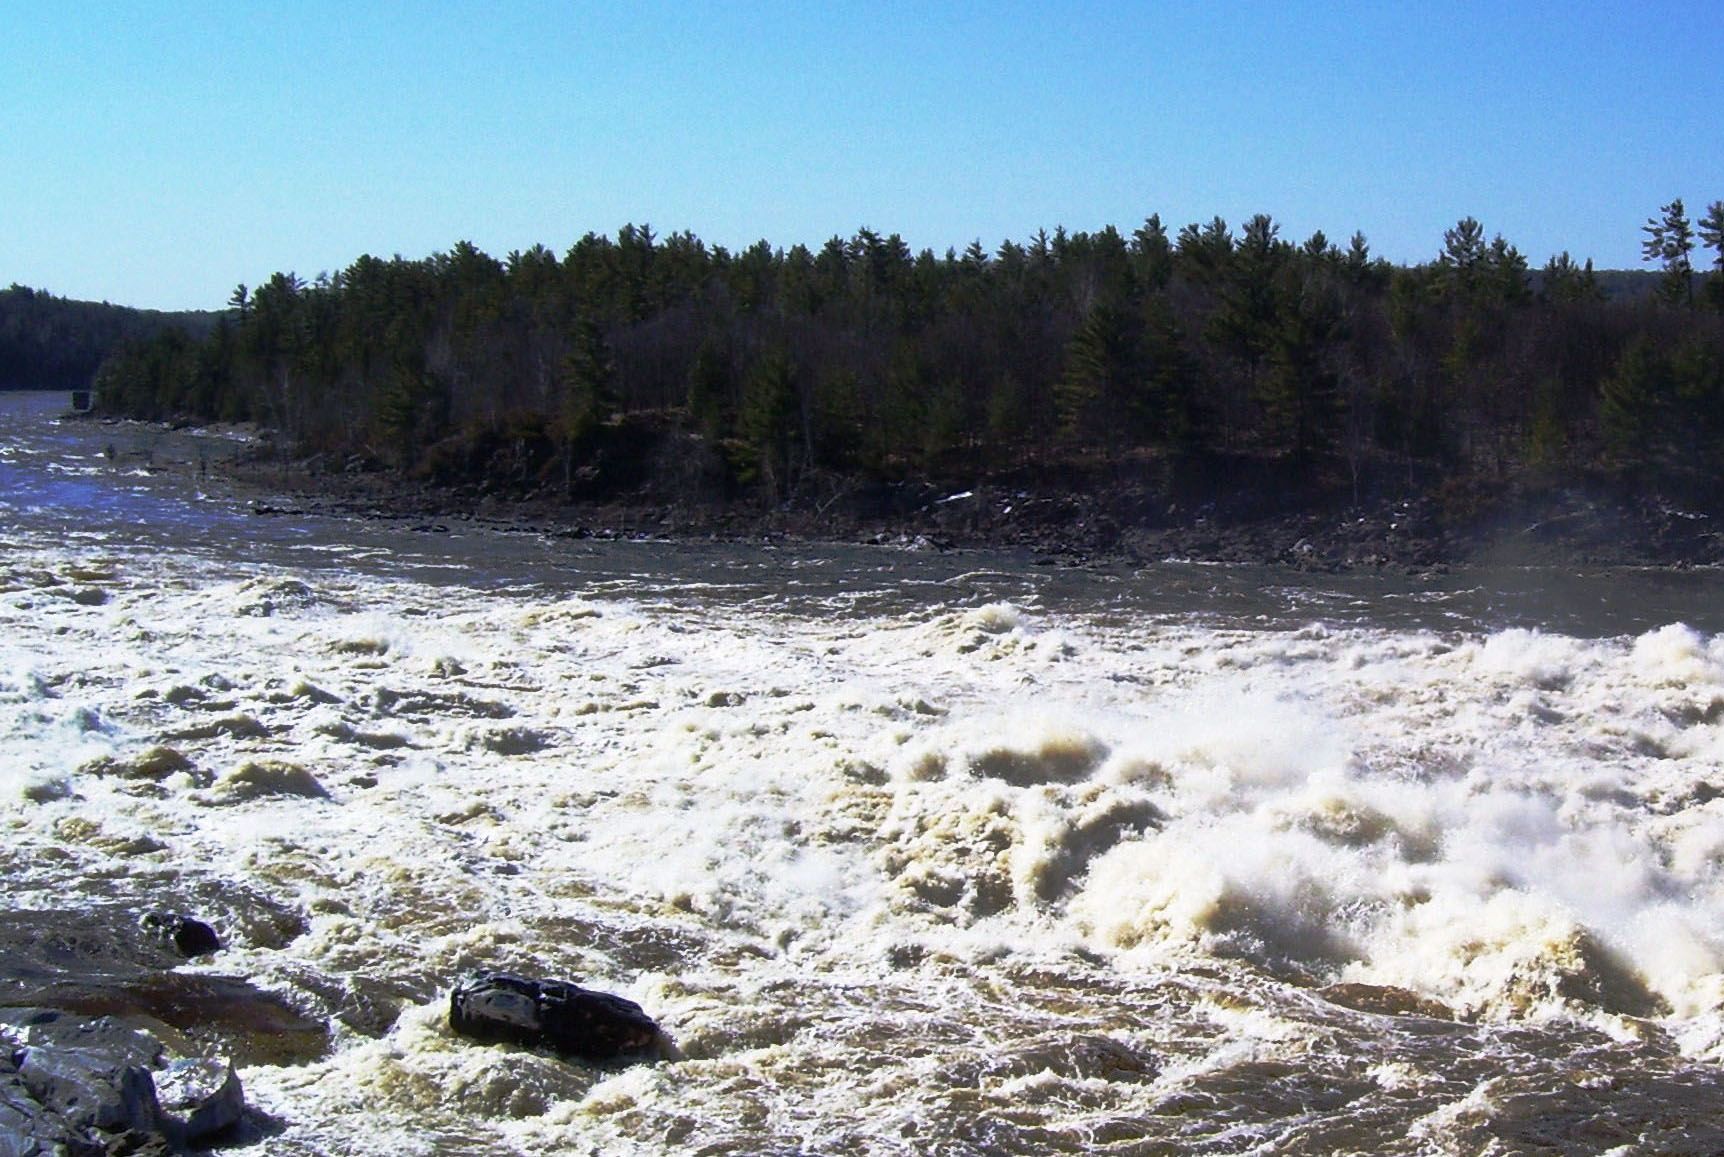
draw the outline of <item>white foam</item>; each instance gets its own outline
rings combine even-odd
[[[1724,798],[1715,798],[1724,662],[1718,641],[1677,625],[1633,639],[1591,641],[1520,630],[1472,639],[1333,628],[1276,633],[1088,621],[1005,603],[843,621],[654,598],[483,591],[138,557],[110,565],[107,602],[87,606],[20,587],[9,592],[0,662],[0,807],[22,869],[48,887],[72,820],[168,840],[178,872],[258,889],[307,915],[310,933],[284,946],[235,944],[222,964],[291,990],[303,975],[401,979],[417,995],[383,1040],[343,1035],[336,1056],[314,1067],[246,1073],[256,1101],[320,1144],[363,1121],[374,1152],[412,1151],[420,1117],[473,1130],[474,1146],[628,1147],[646,1129],[716,1131],[744,1105],[769,1102],[805,1148],[879,1141],[855,1115],[910,1122],[928,1104],[903,1100],[949,1067],[971,1066],[969,1090],[1047,1102],[1117,1093],[1042,1066],[987,1076],[976,1066],[1030,1032],[1165,1033],[1161,1094],[1226,1064],[1297,1054],[1314,1030],[1265,994],[1343,980],[1404,988],[1486,1022],[1572,1017],[1602,1026],[1651,1017],[1696,1057],[1724,1054]],[[442,987],[462,969],[491,964],[575,975],[636,996],[691,1044],[690,1066],[592,1077],[516,1052],[465,1045],[441,1026]],[[1148,990],[1171,974],[1240,988],[1164,1030],[1142,1009],[1119,1021],[1084,994],[1099,985]],[[125,759],[168,742],[197,769],[158,780],[84,770],[99,755]],[[1021,1003],[1026,963],[1089,969],[1065,996]],[[79,878],[122,878],[137,866],[99,839],[76,841]],[[71,556],[45,545],[8,562],[64,576]],[[1384,1090],[1416,1085],[1403,1059],[1368,1067]],[[1132,1092],[1117,1111],[1143,1113],[1157,1094]],[[917,1053],[903,1042],[923,1028],[941,1043]]]

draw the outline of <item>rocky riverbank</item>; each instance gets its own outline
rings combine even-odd
[[[919,482],[834,485],[823,495],[776,503],[636,498],[565,500],[539,492],[515,494],[479,486],[442,486],[386,472],[335,472],[296,462],[286,467],[238,466],[232,475],[260,514],[303,512],[435,523],[461,519],[573,537],[630,537],[738,541],[835,541],[901,545],[927,549],[982,548],[1024,549],[1057,563],[1189,561],[1278,565],[1313,571],[1382,570],[1417,572],[1453,565],[1690,567],[1724,564],[1724,524],[1716,516],[1665,500],[1601,488],[1473,493],[1462,504],[1439,492],[1359,500],[1244,489],[1183,501],[1149,485],[1092,481],[1069,487]]]
[[[1248,456],[1175,469],[1165,462],[1061,464],[1009,477],[883,481],[832,476],[806,480],[793,496],[772,501],[724,488],[710,462],[680,461],[662,444],[625,469],[615,466],[569,485],[492,454],[448,455],[436,476],[405,475],[365,459],[296,458],[275,450],[257,430],[179,430],[111,422],[119,449],[109,454],[116,467],[195,475],[200,485],[228,485],[259,514],[312,513],[436,524],[460,520],[561,536],[874,543],[933,549],[996,548],[1025,550],[1054,563],[1190,561],[1276,565],[1314,571],[1423,571],[1453,565],[1690,567],[1724,565],[1724,511],[1600,478],[1564,487],[1521,480],[1441,479],[1381,470],[1352,480]],[[711,453],[689,440],[684,459]]]

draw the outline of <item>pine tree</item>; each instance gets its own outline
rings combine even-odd
[[[1331,363],[1331,351],[1343,325],[1340,303],[1323,276],[1305,276],[1286,292],[1288,302],[1273,336],[1269,370],[1259,392],[1274,443],[1298,457],[1309,457],[1324,449],[1332,449],[1341,413],[1339,379]]]
[[[1184,452],[1196,449],[1202,440],[1202,425],[1197,404],[1198,364],[1186,346],[1185,338],[1166,295],[1157,293],[1145,299],[1143,334],[1141,345],[1145,393],[1139,406],[1143,431],[1150,438],[1171,450]]]
[[[1707,215],[1699,222],[1698,233],[1703,244],[1718,253],[1713,262],[1714,272],[1706,278],[1706,296],[1714,308],[1724,311],[1724,201],[1714,201],[1708,208]]]
[[[1209,319],[1206,336],[1243,366],[1247,391],[1255,389],[1260,369],[1274,345],[1280,310],[1279,289],[1280,274],[1288,260],[1292,248],[1278,239],[1278,226],[1266,215],[1259,214],[1247,222],[1233,255],[1218,306]]]
[[[733,380],[729,360],[716,340],[709,338],[700,346],[688,375],[686,403],[690,419],[703,436],[716,441],[727,435],[733,419]]]
[[[1444,248],[1439,257],[1439,264],[1446,273],[1446,288],[1451,296],[1464,299],[1473,296],[1486,266],[1489,254],[1482,226],[1475,218],[1468,215],[1444,233]]]
[[[1138,327],[1125,306],[1109,302],[1096,305],[1068,343],[1065,371],[1055,391],[1063,431],[1079,440],[1100,439],[1116,452],[1123,440],[1135,433],[1132,409],[1140,385],[1141,361]]]
[[[1531,292],[1528,281],[1528,267],[1525,257],[1499,234],[1493,240],[1487,255],[1488,292],[1491,299],[1507,305],[1520,305],[1530,300]]]
[[[1133,233],[1131,250],[1135,274],[1143,291],[1153,293],[1164,289],[1171,278],[1173,266],[1173,250],[1167,231],[1158,214],[1153,214]]]
[[[763,356],[747,376],[738,421],[739,449],[738,476],[744,482],[758,482],[774,498],[782,496],[788,489],[791,479],[797,406],[795,371],[788,356],[780,350]]]
[[[589,316],[581,319],[576,328],[572,349],[564,359],[560,376],[561,396],[558,430],[562,445],[565,489],[573,488],[577,459],[591,451],[602,427],[614,418],[617,407],[614,385],[615,368],[608,343],[595,320]]]
[[[1552,303],[1565,304],[1602,301],[1604,296],[1597,282],[1591,259],[1587,260],[1584,266],[1577,266],[1566,250],[1548,260],[1542,272],[1540,295],[1542,299]]]
[[[1599,421],[1607,464],[1622,472],[1634,472],[1648,465],[1654,457],[1654,443],[1662,407],[1668,392],[1669,366],[1650,340],[1643,336],[1635,339],[1626,348],[1615,369],[1601,386]]]
[[[1664,274],[1659,293],[1663,299],[1673,304],[1693,305],[1692,267],[1690,257],[1694,247],[1694,237],[1681,197],[1661,207],[1661,217],[1649,218],[1642,231],[1648,235],[1642,244],[1643,260],[1660,262]]]

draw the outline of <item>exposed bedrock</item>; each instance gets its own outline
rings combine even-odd
[[[330,1045],[326,1022],[308,1015],[282,998],[238,977],[177,970],[188,958],[220,947],[213,927],[175,912],[150,911],[141,918],[132,910],[116,905],[74,910],[14,910],[0,913],[0,1008],[49,1008],[85,1018],[110,1017],[172,1040],[180,1050],[217,1051],[241,1063],[303,1063],[323,1056]]]
[[[178,1152],[217,1140],[240,1124],[246,1112],[243,1088],[231,1061],[217,1056],[174,1058],[155,1037],[109,1017],[86,1018],[55,1009],[29,1008],[0,1011],[0,1136],[0,1155]]]

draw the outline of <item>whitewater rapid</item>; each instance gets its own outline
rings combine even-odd
[[[430,581],[323,552],[304,566],[227,551],[136,548],[105,532],[73,543],[18,514],[0,533],[0,810],[9,905],[26,910],[200,896],[227,949],[186,969],[244,976],[335,1026],[326,1056],[241,1069],[248,1098],[273,1124],[261,1151],[290,1154],[623,1153],[1708,1153],[1724,1146],[1724,639],[1678,623],[1594,638],[1536,629],[1278,622],[1256,627],[1199,613],[1143,616],[1036,595],[986,600],[961,568],[903,599],[702,597],[709,567],[663,581],[659,543],[619,544],[604,582]],[[445,1021],[449,985],[481,966],[571,979],[637,1000],[676,1041],[676,1060],[613,1071],[453,1036]]]

